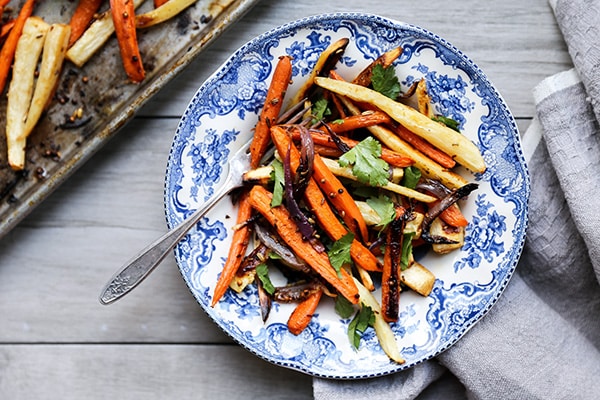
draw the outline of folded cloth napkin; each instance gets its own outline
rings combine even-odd
[[[584,0],[549,0],[576,68],[545,79],[534,89],[537,116],[523,136],[522,142],[531,177],[529,226],[525,246],[515,274],[498,302],[486,316],[452,347],[434,359],[402,372],[379,378],[351,381],[313,379],[313,392],[316,400],[339,399],[488,399],[600,399],[600,123],[600,4]]]

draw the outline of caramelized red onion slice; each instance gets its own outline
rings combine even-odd
[[[261,243],[267,247],[273,252],[279,256],[281,262],[285,265],[294,270],[309,274],[311,273],[311,269],[302,261],[298,259],[291,249],[283,243],[274,231],[260,224],[255,224],[254,229],[257,236]]]
[[[251,271],[256,269],[257,266],[265,261],[268,255],[269,249],[266,245],[260,244],[252,250],[252,252],[245,256],[236,273],[238,276],[242,276]]]
[[[425,178],[419,180],[418,184],[417,184],[415,189],[429,192],[432,195],[438,198],[442,198],[452,193],[452,190],[448,188],[443,184],[439,181],[431,179]]]
[[[342,140],[338,134],[334,132],[331,128],[327,123],[323,123],[323,125],[326,129],[333,142],[340,151],[344,153],[348,152],[351,148],[345,143]]]
[[[301,198],[308,183],[313,174],[313,170],[315,153],[315,146],[311,134],[305,126],[299,125],[296,127],[300,132],[301,143],[300,156],[300,162],[295,175],[294,183],[294,194],[296,198]]]
[[[286,206],[298,228],[304,240],[309,241],[318,252],[324,252],[325,248],[322,243],[316,239],[316,232],[314,227],[309,221],[307,216],[303,213],[295,197],[290,161],[290,152],[289,149],[284,158],[284,186]]]
[[[264,323],[266,321],[269,315],[271,309],[272,303],[272,297],[264,288],[262,281],[256,275],[255,280],[257,285],[257,289],[260,308],[261,313],[261,317]]]
[[[451,192],[430,208],[426,214],[423,222],[422,233],[421,237],[428,243],[437,244],[454,244],[457,243],[444,237],[430,234],[430,226],[434,219],[438,217],[442,212],[462,198],[468,196],[470,193],[478,188],[478,184],[474,183],[469,183]]]

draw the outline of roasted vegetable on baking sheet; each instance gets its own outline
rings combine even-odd
[[[145,72],[137,38],[137,30],[157,25],[175,16],[193,4],[196,0],[175,0],[157,2],[155,8],[139,15],[135,15],[135,9],[143,4],[145,0],[79,0],[70,19],[63,22],[50,24],[44,21],[44,15],[35,15],[35,0],[27,0],[19,10],[16,17],[3,26],[2,37],[4,41],[0,50],[0,92],[7,86],[8,102],[6,116],[6,136],[8,165],[16,171],[25,169],[27,139],[50,102],[59,83],[58,79],[66,61],[80,68],[116,33],[124,69],[131,83],[138,83],[144,80]],[[4,10],[9,2],[1,0],[0,9]],[[110,7],[102,12],[97,12],[103,7]]]
[[[333,298],[340,317],[349,319],[348,336],[353,346],[358,347],[362,333],[372,325],[386,354],[397,363],[404,362],[390,324],[398,321],[402,291],[411,290],[423,296],[429,296],[435,283],[435,274],[415,259],[412,248],[426,246],[441,255],[460,248],[464,242],[465,227],[468,223],[457,203],[478,187],[450,169],[457,163],[477,173],[485,171],[485,165],[478,148],[462,134],[439,122],[427,95],[425,80],[415,84],[410,94],[417,97],[417,109],[409,105],[409,94],[402,94],[392,65],[402,52],[399,47],[388,51],[347,82],[334,70],[348,43],[346,38],[332,44],[316,63],[313,71],[297,93],[290,93],[291,103],[284,115],[277,118],[272,106],[281,107],[289,82],[293,59],[285,56],[279,58],[264,107],[269,116],[259,118],[251,151],[252,169],[244,174],[246,185],[241,196],[238,218],[228,259],[218,281],[211,303],[215,307],[228,285],[237,292],[257,281],[261,314],[267,320],[272,302],[296,303],[288,321],[289,331],[296,335],[307,327],[323,298]],[[275,286],[268,275],[276,270],[287,279],[288,285]],[[266,150],[269,145],[276,151],[271,157]],[[380,287],[380,298],[372,293]]]

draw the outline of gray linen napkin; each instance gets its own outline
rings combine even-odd
[[[600,36],[597,31],[600,26],[600,3],[581,0],[550,1],[574,62],[575,69],[550,77],[539,84],[534,93],[537,115],[522,140],[531,176],[530,220],[525,247],[515,275],[495,307],[454,346],[435,359],[423,363],[413,369],[385,377],[358,381],[339,381],[315,379],[313,385],[314,399],[439,399],[600,399],[600,217],[600,71]]]

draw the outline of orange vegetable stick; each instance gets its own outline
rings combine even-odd
[[[165,3],[169,1],[170,0],[154,0],[154,7],[157,8],[164,4]]]
[[[322,228],[332,240],[339,240],[348,233],[347,229],[338,219],[326,200],[325,196],[317,184],[314,179],[310,179],[305,190],[304,199],[317,219]],[[370,271],[381,271],[381,265],[376,256],[361,243],[356,239],[352,242],[350,250],[351,256],[355,263],[364,269]],[[299,163],[299,151],[293,146],[289,146],[291,139],[288,135],[286,130],[278,126],[271,128],[271,134],[274,143],[279,152],[290,150],[290,163],[293,171],[297,170]]]
[[[297,256],[303,260],[321,277],[335,288],[339,294],[343,296],[353,304],[358,303],[359,296],[357,287],[352,277],[345,269],[341,269],[339,275],[332,266],[325,252],[319,252],[308,242],[302,239],[302,235],[299,231],[290,214],[283,206],[271,207],[272,194],[261,186],[254,186],[250,191],[249,200],[253,208],[261,214],[278,233],[285,243],[294,251]]]
[[[0,39],[4,39],[10,32],[14,26],[15,24],[15,20],[13,19],[9,21],[8,21],[2,25],[0,32]]]
[[[337,133],[341,133],[374,125],[387,124],[391,122],[392,120],[387,114],[380,111],[375,111],[357,115],[352,115],[333,122],[328,123],[328,125],[333,132]]]
[[[314,147],[316,153],[324,157],[336,159],[343,155],[343,152],[336,147],[330,146],[325,146],[318,144],[315,143]]]
[[[456,227],[465,227],[468,225],[468,221],[461,211],[459,207],[455,204],[449,207],[440,214],[440,218],[449,225]]]
[[[449,169],[453,168],[456,164],[455,160],[450,156],[437,148],[428,142],[401,125],[398,125],[395,131],[398,136],[405,141],[410,144],[416,149],[420,151],[444,167]]]
[[[315,154],[313,164],[313,176],[316,182],[327,197],[337,210],[343,220],[352,232],[366,243],[369,239],[367,226],[361,213],[353,198],[341,182],[329,169],[318,154]]]
[[[244,224],[252,215],[252,208],[248,199],[248,193],[244,192],[239,200],[239,206],[237,220],[237,224],[243,224],[232,234],[232,242],[227,259],[224,265],[215,287],[211,304],[213,308],[225,293],[231,281],[235,275],[244,257],[250,238],[250,228]]]
[[[69,48],[83,33],[87,29],[93,18],[95,13],[97,12],[103,0],[80,0],[73,14],[69,23],[71,27],[71,34],[68,45]]]
[[[130,80],[135,83],[139,83],[144,80],[145,74],[137,39],[137,35],[135,23],[135,10],[133,1],[129,0],[110,0],[111,13],[120,50],[123,65],[126,73]]]
[[[291,59],[288,55],[280,57],[274,72],[273,77],[266,96],[265,102],[258,121],[255,127],[254,136],[250,147],[251,159],[251,168],[257,168],[270,142],[270,127],[274,124],[278,117],[282,106],[284,97],[291,78],[292,70]]]
[[[0,92],[4,90],[12,64],[14,57],[17,44],[20,37],[26,20],[32,15],[35,4],[35,0],[27,0],[20,10],[13,27],[0,51]]]
[[[290,332],[295,335],[299,335],[309,324],[322,296],[322,290],[318,290],[296,306],[296,307],[288,319],[287,325]]]

